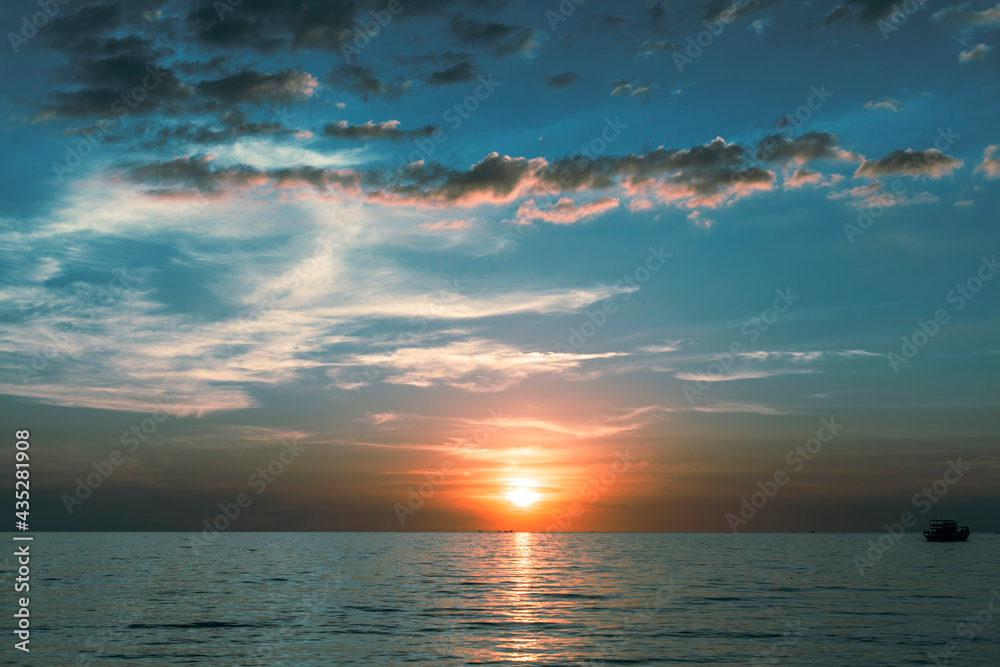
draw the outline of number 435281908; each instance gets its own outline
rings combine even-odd
[[[29,494],[30,486],[29,457],[28,450],[30,446],[28,439],[30,434],[28,430],[20,430],[15,433],[17,439],[15,457],[16,473],[15,494],[16,498],[15,507],[15,515],[20,521],[27,522],[29,513]]]

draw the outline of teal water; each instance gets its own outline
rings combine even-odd
[[[629,665],[934,665],[928,654],[944,655],[950,641],[957,650],[944,665],[1000,666],[1000,614],[988,611],[993,591],[1000,590],[1000,536],[974,534],[966,544],[926,544],[918,534],[907,535],[860,576],[854,561],[877,535],[727,534],[228,533],[208,545],[185,533],[36,534],[32,549],[32,652],[26,660],[8,644],[1,655],[7,663],[42,665]],[[11,579],[9,560],[4,562],[5,590]],[[13,609],[14,592],[2,600],[5,609]]]

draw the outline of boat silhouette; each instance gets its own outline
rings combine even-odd
[[[932,542],[963,542],[967,540],[970,534],[970,529],[966,526],[958,526],[956,520],[941,519],[943,520],[931,520],[929,529],[924,531],[924,535],[927,541]]]

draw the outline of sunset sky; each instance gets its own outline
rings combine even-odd
[[[739,530],[877,530],[909,509],[922,521],[951,514],[980,530],[1000,530],[999,314],[1000,160],[997,102],[1000,98],[1000,3],[743,2],[375,0],[57,3],[4,2],[2,174],[0,400],[6,430],[31,429],[35,524],[39,530],[199,530],[242,492],[250,498],[231,530],[540,530],[729,531],[727,518],[781,470],[789,479]],[[969,468],[926,516],[913,499],[959,461]]]

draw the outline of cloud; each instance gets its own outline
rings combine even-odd
[[[935,21],[957,21],[967,23],[972,26],[1000,26],[1000,2],[993,7],[981,10],[975,10],[968,4],[955,5],[943,8],[932,15],[931,19]]]
[[[717,382],[734,381],[750,379],[760,379],[785,375],[806,373],[813,372],[808,370],[800,369],[798,370],[775,370],[771,371],[757,370],[738,370],[722,374],[718,374],[703,372],[683,372],[675,373],[675,377],[680,380],[698,382]]]
[[[706,228],[710,228],[716,224],[714,220],[703,217],[700,211],[694,210],[687,215],[687,219],[697,226]]]
[[[129,164],[118,169],[119,177],[153,186],[150,194],[177,196],[177,190],[219,194],[228,186],[238,188],[270,184],[274,187],[312,187],[320,193],[363,193],[369,200],[398,205],[469,206],[506,204],[522,197],[621,188],[628,196],[688,207],[714,208],[761,191],[772,190],[776,173],[748,163],[746,148],[717,138],[710,143],[681,150],[660,148],[647,153],[619,156],[600,156],[582,162],[576,157],[562,157],[550,163],[546,158],[514,157],[493,152],[465,170],[450,168],[435,162],[414,162],[404,170],[329,168],[306,166],[268,168],[237,164],[214,169],[210,156],[192,156],[159,163]],[[790,156],[816,154],[816,149],[807,142],[782,148]],[[346,125],[332,131],[348,131]],[[367,132],[380,132],[374,125]]]
[[[42,103],[39,118],[95,116],[99,117],[124,116],[120,109],[133,114],[147,114],[155,110],[167,108],[173,103],[191,100],[193,89],[183,82],[168,68],[160,66],[160,62],[168,54],[163,50],[156,48],[151,41],[137,36],[128,36],[77,41],[71,40],[60,46],[68,50],[67,63],[60,71],[61,77],[72,85],[72,90],[54,90],[47,102]],[[50,36],[57,31],[45,33]]]
[[[429,125],[417,129],[405,131],[399,129],[400,122],[396,119],[377,123],[370,121],[360,125],[349,125],[347,121],[340,121],[324,126],[323,135],[332,138],[340,139],[361,140],[387,139],[396,141],[411,138],[429,136],[439,129]]]
[[[648,95],[655,86],[654,84],[638,85],[626,79],[617,81],[612,84],[613,87],[611,93],[612,96],[622,95],[630,97],[634,97],[640,95]]]
[[[218,194],[228,187],[243,187],[260,183],[266,180],[259,171],[251,167],[240,165],[211,170],[212,157],[207,156],[195,156],[174,159],[166,162],[141,164],[135,163],[124,165],[120,175],[129,180],[154,186],[154,193],[163,194],[178,189]]]
[[[958,59],[961,64],[978,61],[985,59],[990,52],[995,48],[984,44],[979,44],[969,49],[961,52],[960,53]]]
[[[864,24],[874,24],[881,20],[889,19],[899,11],[896,0],[849,0],[846,3],[834,6],[824,19],[823,24],[829,24],[840,20],[853,19]]]
[[[574,84],[579,79],[579,75],[575,72],[567,72],[562,74],[553,76],[546,76],[544,77],[546,84],[549,88],[559,89],[568,87]]]
[[[984,149],[982,162],[974,169],[975,173],[984,173],[989,179],[1000,178],[1000,157],[995,156],[1000,149],[1000,145],[993,144],[988,146]]]
[[[269,74],[247,70],[220,79],[201,81],[195,87],[197,92],[207,97],[215,99],[227,104],[236,104],[246,102],[257,104],[286,104],[303,101],[314,95],[319,87],[319,83],[316,78],[305,72],[285,69],[273,74]]]
[[[505,24],[497,22],[483,22],[454,13],[450,18],[448,29],[460,44],[492,49],[495,55],[502,57],[507,55],[532,56],[540,44],[540,33],[534,28]]]
[[[716,402],[706,406],[696,406],[690,409],[698,412],[717,413],[745,413],[767,415],[781,415],[789,413],[762,405],[746,403],[732,402]]]
[[[662,53],[679,51],[681,47],[676,43],[664,40],[654,40],[648,39],[640,43],[636,50],[637,54],[642,57],[649,57],[658,52]]]
[[[468,205],[505,202],[512,200],[531,189],[535,173],[544,168],[545,160],[541,158],[529,159],[504,155],[494,152],[465,171],[452,170],[435,163],[416,165],[407,178],[408,182],[389,184],[383,191],[382,197],[389,202],[410,203],[422,201],[428,203],[454,203]]]
[[[384,382],[425,387],[444,385],[475,392],[501,391],[538,374],[560,373],[577,369],[586,361],[616,357],[618,353],[586,354],[547,352],[529,352],[495,341],[476,338],[449,343],[442,346],[404,347],[385,354],[358,355],[351,362],[358,367],[373,365],[387,370],[388,374]]]
[[[731,23],[749,14],[764,8],[771,4],[770,0],[749,0],[738,2],[734,2],[731,0],[720,0],[713,3],[702,15],[702,20],[709,22],[722,21],[725,23]]]
[[[562,198],[554,205],[546,209],[540,209],[534,199],[529,199],[520,206],[517,212],[517,220],[519,224],[529,224],[535,220],[539,220],[556,224],[571,224],[601,214],[619,207],[619,199],[611,197],[603,197],[594,201],[577,204],[569,198]]]
[[[963,165],[963,161],[943,153],[936,149],[921,150],[905,149],[898,149],[885,156],[876,160],[865,159],[855,173],[855,177],[864,176],[875,178],[882,176],[899,174],[916,177],[925,176],[934,179],[949,175]]]
[[[674,373],[676,378],[686,381],[724,382],[823,372],[847,361],[883,359],[884,355],[860,349],[841,350],[775,351],[744,352],[736,355],[737,360],[731,370],[724,370],[717,357],[701,357],[700,361],[709,365],[704,369]],[[714,372],[712,367],[718,367],[720,371]]]
[[[258,121],[248,121],[243,113],[238,110],[232,110],[222,116],[217,126],[205,123],[188,122],[165,126],[152,130],[152,138],[146,142],[146,147],[155,148],[173,141],[196,144],[228,144],[247,137],[282,137],[299,134],[301,131],[293,127],[287,127],[276,119],[268,122]]]
[[[786,178],[784,185],[785,189],[794,189],[806,186],[817,187],[831,187],[845,178],[840,174],[833,174],[825,181],[823,175],[817,172],[804,168],[800,168],[793,173],[790,177]]]
[[[897,112],[903,108],[902,103],[898,100],[890,97],[886,97],[876,101],[869,101],[865,103],[864,108],[871,110],[889,110],[895,112]]]
[[[393,82],[380,80],[377,74],[373,69],[358,65],[343,64],[332,70],[327,77],[327,82],[336,87],[356,93],[366,102],[370,97],[387,98],[397,97],[410,90],[411,82],[402,80],[398,78]]]
[[[875,181],[870,184],[828,194],[827,199],[835,200],[840,199],[851,199],[850,204],[856,207],[863,208],[902,206],[935,203],[939,201],[938,197],[929,192],[924,191],[909,195],[902,191],[887,191],[883,182]]]
[[[472,221],[468,220],[444,220],[431,223],[422,223],[420,227],[430,230],[439,230],[446,229],[450,230],[459,229],[467,229],[472,227]]]
[[[474,79],[479,75],[474,63],[470,60],[466,60],[441,70],[432,72],[426,79],[426,83],[431,86],[436,86],[447,85],[469,81]]]
[[[803,163],[821,159],[851,159],[852,155],[836,147],[837,139],[836,135],[826,132],[809,132],[791,139],[779,134],[774,134],[761,139],[755,152],[756,159],[765,162],[785,162],[792,161]]]

